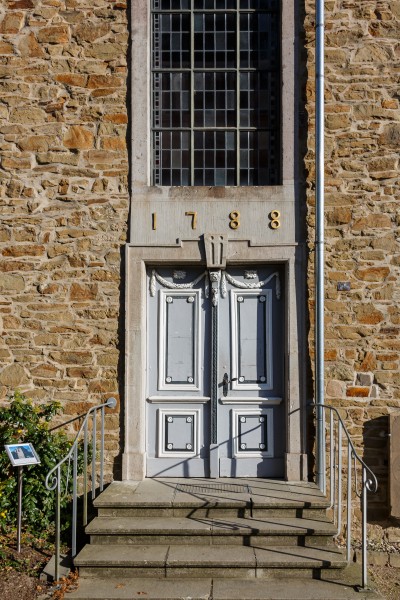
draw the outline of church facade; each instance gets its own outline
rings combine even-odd
[[[273,477],[296,481],[311,478],[314,466],[314,442],[307,404],[313,401],[314,320],[315,132],[315,16],[313,3],[248,0],[134,0],[130,3],[101,0],[9,0],[0,10],[0,124],[1,174],[0,284],[2,321],[0,389],[3,400],[17,387],[36,400],[60,399],[66,415],[73,417],[113,395],[119,399],[119,412],[107,416],[106,444],[108,467],[116,479],[142,479],[148,477]],[[389,447],[388,418],[400,404],[398,148],[400,137],[398,85],[400,2],[326,1],[325,185],[326,227],[325,401],[339,408],[358,449],[378,477],[380,487],[373,504],[380,519],[388,514]]]

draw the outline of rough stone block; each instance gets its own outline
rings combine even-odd
[[[14,34],[19,33],[23,26],[25,17],[24,13],[20,12],[13,12],[6,14],[4,18],[0,24],[0,33],[7,34]]]
[[[58,25],[40,28],[37,35],[39,42],[43,43],[52,44],[64,44],[69,42],[70,38],[70,30],[68,24],[62,24]]]
[[[374,377],[372,373],[358,373],[357,378],[358,383],[362,386],[371,386],[374,379]]]
[[[383,281],[387,278],[390,273],[390,268],[385,266],[380,267],[371,267],[364,269],[357,269],[355,273],[357,279],[364,281],[374,282],[378,282]]]
[[[23,276],[15,274],[14,275],[10,274],[0,273],[0,292],[3,293],[11,292],[20,291],[24,290],[25,286],[25,282]]]
[[[64,146],[71,149],[89,149],[93,147],[94,143],[94,137],[92,132],[81,126],[75,125],[70,127],[67,133],[64,137],[63,142]]]
[[[398,554],[389,554],[389,562],[390,566],[396,568],[400,568],[400,555]]]
[[[0,384],[7,386],[8,389],[14,391],[18,386],[29,383],[29,378],[26,373],[24,368],[20,364],[14,363],[14,364],[7,366],[1,371],[0,376]]]
[[[84,284],[72,283],[70,290],[70,299],[78,301],[87,300],[92,300],[96,299],[98,292],[98,284]]]
[[[373,304],[363,304],[360,306],[355,308],[355,313],[359,322],[365,324],[371,325],[381,323],[384,319],[384,314],[380,311],[375,308]]]
[[[367,397],[369,396],[370,388],[368,387],[355,386],[353,387],[348,387],[346,390],[346,396],[351,397]]]

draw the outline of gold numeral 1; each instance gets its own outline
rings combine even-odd
[[[229,224],[230,228],[235,230],[235,229],[239,228],[240,224],[240,212],[235,210],[236,211],[232,211],[229,215],[230,222]]]
[[[192,217],[192,221],[191,226],[194,231],[197,227],[197,212],[187,211],[186,213],[185,211],[185,216],[190,216]]]
[[[269,215],[270,221],[270,227],[273,229],[278,229],[281,225],[280,219],[281,215],[280,211],[276,210],[272,210]]]

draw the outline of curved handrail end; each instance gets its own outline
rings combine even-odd
[[[115,408],[117,404],[117,400],[113,397],[111,397],[106,401],[106,405],[110,408],[113,409]]]

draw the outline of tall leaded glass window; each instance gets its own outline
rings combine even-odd
[[[152,0],[152,104],[153,184],[166,186],[275,185],[280,183],[280,0]]]

